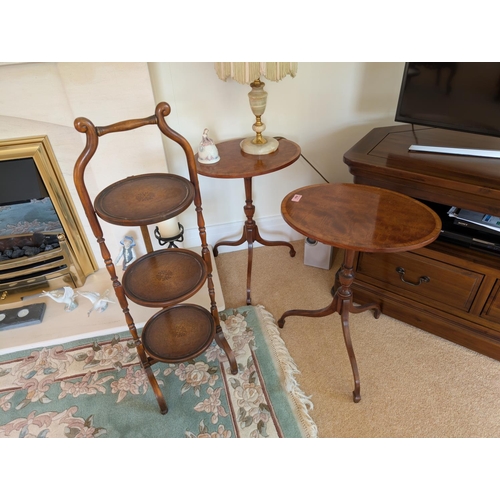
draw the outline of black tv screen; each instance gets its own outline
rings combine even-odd
[[[500,62],[474,62],[428,63],[412,62],[405,64],[402,84],[395,117],[396,121],[500,137]]]

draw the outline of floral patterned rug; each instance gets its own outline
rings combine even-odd
[[[161,415],[147,377],[138,363],[136,351],[128,333],[78,341],[56,346],[10,354],[0,357],[0,437],[76,438],[159,437],[182,438],[276,438],[317,437],[317,428],[309,414],[312,405],[294,379],[298,371],[285,346],[272,315],[261,306],[246,306],[233,310],[227,310],[220,314],[223,331],[236,355],[240,373],[232,375],[223,351],[214,343],[206,352],[193,361],[172,365],[159,363],[152,365],[170,410],[166,415]]]

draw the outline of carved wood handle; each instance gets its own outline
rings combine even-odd
[[[401,267],[397,267],[396,270],[400,275],[400,280],[406,284],[413,286],[417,286],[423,283],[427,283],[430,282],[430,278],[427,276],[421,276],[418,283],[413,283],[405,280],[404,277],[405,273],[405,269]]]

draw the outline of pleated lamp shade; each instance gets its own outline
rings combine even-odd
[[[267,93],[264,89],[265,84],[261,81],[261,77],[277,82],[289,75],[295,78],[299,64],[295,62],[216,62],[214,67],[219,78],[225,82],[229,77],[241,84],[250,84],[252,90],[248,93],[251,109],[257,120],[252,127],[257,136],[245,139],[240,144],[242,150],[246,153],[256,155],[272,153],[278,149],[279,144],[277,140],[273,138],[263,136],[262,133],[266,128],[261,119],[262,115],[265,111],[267,103]]]

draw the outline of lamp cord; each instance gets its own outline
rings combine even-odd
[[[300,155],[311,167],[326,183],[330,183],[329,182],[314,166],[302,153]],[[274,139],[278,140],[278,141],[282,139],[287,139],[283,137],[278,136],[280,137],[274,137]]]

